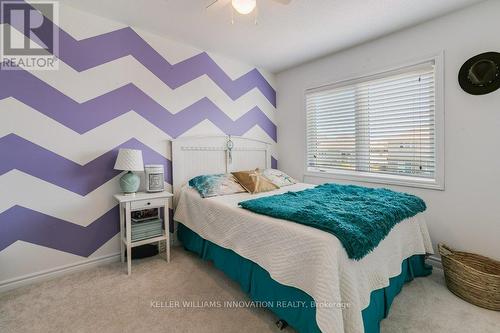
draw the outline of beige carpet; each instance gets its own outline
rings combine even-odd
[[[212,306],[228,301],[248,300],[237,285],[212,266],[179,248],[175,248],[172,253],[172,262],[168,264],[158,257],[133,261],[132,275],[127,277],[124,266],[119,263],[103,266],[0,294],[0,332],[204,332],[280,332],[274,325],[277,318],[268,310],[255,308],[188,308],[182,306],[182,301],[191,301],[191,305],[206,305],[201,301],[213,301]],[[442,273],[438,270],[430,277],[417,279],[406,285],[401,294],[395,300],[389,318],[382,322],[382,332],[500,332],[500,313],[481,309],[458,299],[445,288]],[[289,328],[284,332],[294,332]],[[181,302],[177,307],[176,301]]]

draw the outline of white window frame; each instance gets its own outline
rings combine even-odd
[[[307,145],[307,126],[303,126],[306,133],[305,137],[304,164],[304,177],[314,177],[335,180],[335,179],[342,180],[404,186],[440,190],[445,190],[445,178],[444,174],[445,168],[445,128],[444,123],[445,119],[444,96],[444,51],[410,62],[369,74],[361,75],[338,81],[315,86],[305,89],[303,98],[304,124],[307,124],[307,110],[306,105],[307,93],[313,91],[319,91],[325,89],[333,89],[365,81],[372,80],[400,71],[403,72],[408,68],[432,61],[434,61],[435,71],[435,146],[436,153],[435,158],[435,174],[434,179],[430,179],[399,175],[370,173],[366,172],[333,169],[322,171],[314,171],[308,170]]]

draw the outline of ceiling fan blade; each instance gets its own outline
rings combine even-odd
[[[218,1],[219,0],[213,0],[208,4],[206,5],[206,9],[208,9],[212,6],[216,4]]]
[[[286,5],[291,4],[289,3],[293,0],[272,0],[274,1],[281,4]]]
[[[206,6],[205,8],[207,9],[214,8],[218,8],[223,7],[228,4],[231,0],[210,0]]]

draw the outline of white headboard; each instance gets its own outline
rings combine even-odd
[[[196,176],[204,174],[225,173],[241,170],[251,170],[257,168],[271,168],[271,163],[270,144],[263,141],[240,137],[230,136],[198,136],[194,137],[183,137],[178,139],[172,140],[172,156],[173,188],[174,194],[190,179]],[[230,154],[227,145],[229,138],[234,145]]]

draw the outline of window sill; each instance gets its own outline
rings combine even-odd
[[[351,181],[372,183],[412,187],[436,190],[444,190],[444,183],[434,179],[430,179],[390,175],[384,175],[368,173],[343,171],[338,170],[333,172],[331,171],[318,171],[308,170],[304,173],[304,177],[312,177],[329,179],[334,180],[347,180]]]

